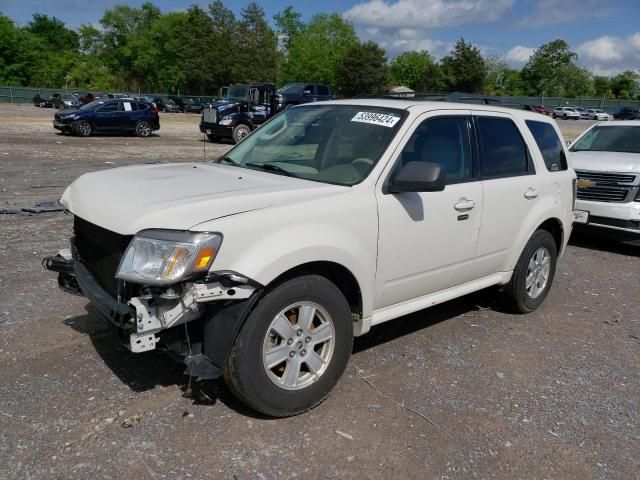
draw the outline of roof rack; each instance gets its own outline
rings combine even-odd
[[[471,94],[458,92],[448,93],[423,93],[418,92],[414,93],[395,93],[373,94],[363,94],[352,97],[358,99],[374,98],[381,99],[392,99],[405,100],[407,99],[423,101],[435,101],[465,103],[481,104],[501,106],[503,102],[501,98],[492,96],[477,94]]]

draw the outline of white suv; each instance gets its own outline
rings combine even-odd
[[[188,375],[211,379],[223,374],[234,393],[249,406],[271,416],[286,416],[309,410],[325,398],[344,371],[352,349],[353,336],[365,334],[373,326],[490,286],[502,286],[505,303],[517,312],[530,312],[542,303],[552,285],[558,256],[563,252],[572,228],[575,172],[568,166],[565,145],[554,122],[538,114],[483,105],[372,99],[313,103],[288,109],[263,125],[215,163],[167,164],[126,167],[83,175],[66,190],[61,201],[75,217],[71,249],[44,260],[47,268],[59,272],[59,284],[64,290],[86,296],[106,320],[115,325],[126,346],[133,352],[145,352],[160,346],[183,358]]]
[[[558,107],[554,109],[552,116],[555,119],[559,117],[566,120],[569,119],[577,120],[581,118],[580,112],[572,107]]]

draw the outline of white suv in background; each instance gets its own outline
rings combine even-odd
[[[559,117],[566,120],[569,119],[577,120],[581,118],[580,112],[572,107],[556,107],[553,112],[552,117],[555,119]]]
[[[595,227],[613,232],[623,239],[640,240],[640,121],[630,121],[613,121],[595,124],[574,141],[570,148],[572,161],[577,173],[577,197],[576,208],[588,214],[587,227]]]
[[[575,173],[567,163],[566,147],[555,122],[539,114],[490,106],[405,100],[357,99],[294,106],[271,119],[214,163],[141,165],[85,174],[66,189],[61,201],[75,217],[71,249],[44,260],[47,268],[59,272],[59,285],[66,291],[86,296],[101,315],[115,326],[126,347],[137,353],[161,347],[182,358],[189,374],[203,379],[224,376],[232,391],[249,406],[272,417],[302,413],[323,401],[342,374],[352,351],[353,335],[364,335],[373,326],[490,286],[501,286],[505,304],[518,313],[533,311],[543,302],[551,287],[558,257],[563,252],[572,229]]]

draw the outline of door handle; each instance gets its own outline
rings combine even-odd
[[[465,198],[464,198],[457,201],[459,202],[454,205],[455,210],[460,211],[458,212],[463,212],[471,210],[475,207],[475,203],[473,200],[469,200]]]
[[[531,187],[527,189],[524,194],[524,197],[529,200],[537,198],[539,194],[538,190],[534,188]]]

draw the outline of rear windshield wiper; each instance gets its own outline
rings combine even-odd
[[[262,169],[266,171],[270,171],[279,173],[283,174],[287,176],[298,177],[298,176],[291,172],[283,168],[278,165],[271,163],[264,163],[250,162],[245,164],[246,166],[257,167]]]

